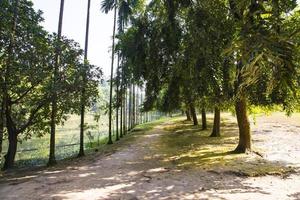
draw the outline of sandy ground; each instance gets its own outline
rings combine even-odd
[[[96,156],[92,159],[77,161],[68,167],[64,167],[38,171],[34,173],[29,173],[16,177],[10,177],[0,181],[0,199],[86,199],[90,200],[97,199],[118,199],[123,200],[146,199],[160,200],[169,199],[234,199],[243,200],[260,199],[264,200],[271,199],[283,200],[288,199],[300,199],[300,173],[298,169],[300,165],[300,122],[295,119],[288,119],[280,114],[270,117],[260,117],[256,120],[258,125],[253,125],[255,147],[266,150],[266,159],[274,161],[283,162],[296,168],[296,172],[287,176],[241,177],[233,174],[193,169],[186,170],[173,167],[162,166],[160,161],[161,157],[151,144],[155,144],[162,135],[167,133],[163,129],[164,124],[156,127],[144,134],[137,134],[135,142],[112,153],[103,156]]]

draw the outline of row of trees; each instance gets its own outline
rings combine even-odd
[[[266,106],[281,105],[290,114],[299,104],[299,86],[300,82],[299,69],[299,28],[300,18],[296,0],[219,0],[203,1],[181,0],[153,0],[146,6],[130,16],[130,26],[118,33],[118,43],[115,49],[122,72],[117,74],[116,82],[121,84],[119,91],[120,98],[123,99],[123,88],[129,88],[133,85],[146,85],[146,94],[143,106],[144,111],[155,109],[168,112],[180,109],[186,112],[188,118],[192,118],[194,125],[198,124],[196,110],[202,110],[202,128],[206,130],[206,109],[214,110],[215,115],[212,136],[220,136],[220,110],[233,108],[236,113],[239,130],[239,142],[235,152],[242,153],[251,150],[251,134],[247,111],[250,106]],[[107,1],[102,3],[118,10],[121,17],[123,3],[142,2],[138,1]]]
[[[5,0],[0,3],[1,19],[8,19],[0,21],[0,48],[1,91],[0,134],[0,154],[2,150],[2,141],[7,134],[9,146],[5,158],[4,169],[13,168],[18,142],[22,139],[27,140],[34,136],[41,137],[50,132],[49,165],[56,164],[55,153],[55,146],[56,126],[64,122],[70,114],[80,114],[80,141],[78,157],[84,156],[84,132],[86,128],[85,118],[86,108],[97,107],[99,85],[102,75],[101,69],[89,63],[88,58],[89,30],[91,0],[87,0],[85,47],[83,51],[75,41],[62,36],[64,9],[65,0],[61,0],[57,33],[49,34],[40,24],[43,20],[41,11],[34,11],[32,2],[28,0]],[[118,33],[123,34],[130,17],[142,9],[144,3],[137,1],[103,1],[101,6],[104,13],[114,9],[114,20],[112,57],[110,89],[109,116],[109,137],[108,144],[112,144],[113,107],[116,109],[116,140],[118,140],[137,124],[150,121],[153,117],[153,112],[141,113],[140,105],[143,100],[142,84],[131,84],[125,77],[125,70],[121,70],[123,61],[121,57],[119,47],[115,48],[116,27],[118,27]],[[116,51],[118,55],[117,77],[113,79],[114,61]],[[116,87],[115,97],[113,97],[113,86],[114,82]],[[106,110],[106,105],[99,109]],[[115,25],[118,20],[118,26]]]
[[[50,144],[49,165],[55,164],[55,137],[56,125],[61,123],[66,120],[67,116],[72,113],[81,114],[80,144],[80,150],[79,155],[83,155],[84,110],[86,106],[91,106],[97,97],[99,83],[102,73],[99,67],[91,65],[87,60],[87,56],[89,13],[88,10],[86,31],[87,31],[85,51],[79,48],[79,44],[67,38],[62,36],[62,26],[64,5],[64,1],[61,0],[58,29],[58,34],[51,34],[44,30],[40,24],[43,20],[41,11],[36,12],[33,8],[32,2],[27,0],[4,0],[0,2],[0,18],[5,20],[0,20],[0,70],[1,76],[0,83],[1,87],[0,98],[1,107],[0,118],[0,145],[2,148],[3,135],[7,134],[9,143],[7,152],[5,156],[4,170],[13,167],[18,141],[21,138],[29,139],[33,136],[42,136],[48,133],[51,134]]]
[[[107,143],[112,144],[112,118],[113,108],[116,108],[116,140],[136,125],[137,89],[145,86],[145,97],[141,98],[143,112],[155,109],[165,112],[170,112],[181,109],[193,120],[194,124],[198,124],[196,110],[202,110],[202,127],[206,129],[206,109],[214,109],[215,115],[212,136],[220,136],[220,109],[235,108],[240,134],[236,152],[245,152],[251,149],[251,135],[247,112],[248,107],[252,105],[269,106],[279,104],[290,113],[298,105],[299,87],[299,12],[296,8],[297,4],[295,0],[228,0],[195,1],[189,0],[153,0],[146,6],[144,0],[102,0],[101,7],[104,12],[114,11],[114,18],[109,109],[109,139]],[[79,157],[84,155],[85,109],[96,101],[101,70],[88,62],[88,44],[90,0],[88,0],[85,51],[81,50],[77,43],[62,36],[64,0],[61,0],[57,34],[49,34],[39,25],[42,20],[41,11],[36,12],[32,7],[32,2],[27,0],[2,0],[0,10],[1,21],[0,26],[0,61],[1,83],[0,142],[7,132],[9,145],[4,164],[5,169],[12,167],[17,148],[18,136],[29,139],[33,134],[40,136],[50,132],[50,149],[49,164],[55,164],[55,135],[56,125],[64,121],[69,113],[81,114]],[[117,59],[116,75],[114,79],[115,55]],[[114,85],[116,96],[112,97]]]

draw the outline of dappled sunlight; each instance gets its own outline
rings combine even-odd
[[[96,173],[82,173],[84,174],[79,174],[78,177],[83,178],[90,176],[96,175]]]
[[[209,138],[210,131],[204,131],[198,126],[194,126],[186,121],[179,121],[173,124],[169,124],[163,129],[167,131],[161,138],[159,142],[155,144],[156,151],[161,153],[161,159],[163,163],[179,168],[188,169],[194,168],[215,170],[220,171],[228,171],[248,176],[255,176],[269,174],[283,174],[292,170],[284,163],[269,161],[255,154],[234,154],[231,152],[235,147],[238,142],[236,123],[231,122],[227,123],[227,120],[222,120],[221,132],[222,136],[218,138]]]
[[[125,184],[125,183],[108,186],[101,188],[93,188],[85,190],[73,191],[62,191],[58,194],[52,195],[51,197],[67,199],[74,199],[72,200],[79,199],[88,199],[90,200],[102,198],[109,198],[114,192],[118,192],[117,191],[131,186],[134,185],[134,182],[130,183]]]
[[[234,154],[230,151],[237,145],[237,128],[235,123],[223,118],[221,130],[222,138],[209,138],[210,130],[203,131],[200,126],[194,126],[189,122],[183,121],[183,117],[164,122],[150,130],[150,126],[146,127],[147,132],[143,132],[143,129],[139,129],[136,135],[131,135],[120,143],[111,146],[102,153],[91,155],[58,167],[51,168],[32,174],[23,175],[13,179],[0,188],[0,195],[12,190],[16,190],[18,194],[25,192],[28,196],[22,195],[26,199],[31,199],[33,191],[40,199],[102,199],[123,200],[148,199],[152,200],[181,199],[245,199],[249,197],[253,199],[267,199],[274,194],[278,194],[284,190],[292,197],[299,197],[297,190],[300,186],[298,175],[289,175],[294,169],[289,167],[289,163],[276,160],[272,161],[264,156],[263,158],[254,153],[244,154]],[[266,143],[277,144],[273,139],[266,140],[265,134],[273,134],[260,131],[255,129],[254,141],[260,144]],[[208,117],[208,126],[211,127],[212,118]],[[267,147],[261,145],[262,152]],[[282,147],[286,150],[293,150],[288,147]],[[280,144],[276,152],[280,153]],[[289,133],[293,138],[295,133]],[[276,177],[267,175],[281,175]],[[12,200],[15,194],[11,194]],[[267,146],[272,150],[275,148]]]

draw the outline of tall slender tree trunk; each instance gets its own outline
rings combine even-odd
[[[119,84],[120,86],[120,71],[119,66],[120,58],[118,53],[117,71],[116,84],[116,140],[117,142],[120,138],[119,137],[119,114],[120,102],[119,98],[120,100]]]
[[[187,121],[191,121],[190,111],[188,110],[185,111],[185,112],[187,119]]]
[[[116,22],[117,6],[115,6],[114,11],[114,17],[113,34],[112,51],[112,57],[111,68],[110,85],[110,94],[109,111],[109,135],[108,144],[113,144],[112,137],[112,102],[113,84],[113,80],[114,62],[115,44],[115,38],[116,26]]]
[[[139,111],[139,103],[140,99],[139,94],[139,87],[137,87],[136,94],[136,125],[139,125],[139,117],[140,119],[139,114],[140,114]]]
[[[123,130],[123,134],[126,135],[127,133],[127,125],[128,113],[127,109],[128,110],[127,94],[127,87],[124,83],[124,114],[123,118],[124,116]]]
[[[128,111],[128,130],[130,131],[132,127],[131,128],[132,116],[132,85],[129,85],[129,96]]]
[[[5,123],[4,116],[5,118],[4,110],[5,112],[4,105],[3,99],[4,101],[3,97],[1,100],[1,104],[0,117],[0,155],[1,157],[2,150],[4,131]]]
[[[15,45],[15,36],[17,28],[18,15],[19,9],[19,0],[15,0],[14,3],[14,7],[12,23],[12,27],[10,37],[10,43],[8,49],[8,57],[4,74],[3,86],[2,90],[3,94],[2,105],[3,111],[2,109],[3,119],[1,123],[3,123],[3,132],[4,130],[4,119],[6,119],[5,123],[8,133],[8,141],[9,143],[8,150],[5,156],[5,160],[3,168],[4,170],[12,168],[14,164],[14,161],[17,149],[17,132],[13,122],[11,118],[11,106],[9,100],[10,99],[8,89],[9,91],[8,85],[8,81],[10,77],[11,71],[11,66],[14,59],[14,54],[13,56]]]
[[[55,153],[55,141],[56,127],[57,107],[57,86],[58,74],[60,62],[60,42],[62,31],[63,18],[64,6],[64,0],[61,0],[58,27],[58,32],[57,36],[58,38],[55,56],[55,61],[53,75],[52,97],[51,101],[52,105],[51,115],[50,129],[50,148],[48,165],[52,165],[56,164]]]
[[[131,126],[133,129],[136,123],[136,96],[135,85],[133,84],[132,99],[132,121],[131,123],[133,124]]]
[[[124,85],[123,81],[124,83],[123,79],[124,73],[123,75],[123,70],[120,65],[120,76],[121,74],[120,80],[121,84],[120,82],[120,138],[124,137],[123,136],[123,115],[124,103],[123,98],[124,100],[124,96],[123,83]]]
[[[123,121],[124,123],[123,118],[123,112],[124,106],[123,102],[124,94],[123,96],[122,85],[121,88],[121,97],[120,101],[121,105],[120,106],[120,138],[124,137],[123,136]]]
[[[193,103],[190,103],[190,110],[192,117],[194,125],[198,125],[198,121],[196,112],[195,107]]]
[[[86,29],[85,41],[84,58],[84,68],[82,74],[83,84],[81,94],[81,115],[80,134],[80,148],[79,152],[78,157],[84,156],[84,134],[85,118],[85,114],[86,96],[86,88],[85,90],[86,84],[86,71],[88,63],[88,52],[89,34],[90,15],[90,10],[91,0],[88,0],[87,10]]]
[[[201,111],[202,115],[202,130],[206,130],[207,128],[207,123],[206,112],[205,108],[202,108],[202,113]]]
[[[234,152],[239,153],[244,153],[248,151],[251,151],[251,136],[250,123],[248,118],[247,109],[247,105],[246,98],[244,97],[242,97],[236,102],[235,107],[237,118],[238,125],[239,129],[239,143]]]
[[[214,116],[213,130],[210,136],[211,137],[218,137],[222,136],[220,134],[220,109],[217,107],[215,107]]]

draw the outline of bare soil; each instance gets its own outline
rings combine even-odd
[[[245,176],[237,171],[203,169],[195,167],[179,167],[177,163],[171,160],[167,163],[163,162],[167,155],[159,151],[157,145],[163,142],[162,138],[167,134],[173,134],[165,128],[177,122],[172,121],[161,124],[152,129],[145,132],[136,132],[109,150],[103,153],[95,153],[84,158],[71,161],[52,168],[14,173],[9,173],[0,179],[0,199],[86,199],[90,200],[97,199],[118,199],[123,200],[146,199],[160,200],[171,199],[248,199],[276,199],[280,200],[291,199],[300,199],[300,125],[299,116],[288,118],[281,114],[277,113],[269,117],[263,116],[257,118],[256,125],[252,123],[254,145],[263,153],[264,159],[292,168],[294,173],[283,174],[275,176],[271,175],[252,177]],[[182,148],[178,146],[178,151]]]

